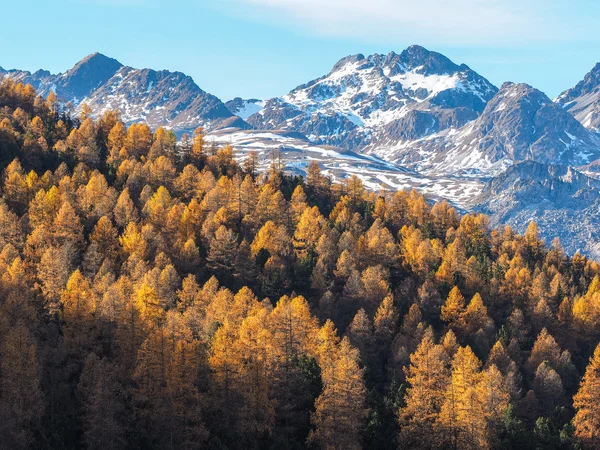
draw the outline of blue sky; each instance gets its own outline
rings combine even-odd
[[[283,94],[296,86],[328,72],[336,61],[348,54],[399,51],[412,44],[419,44],[442,53],[458,63],[465,63],[497,85],[507,80],[530,83],[552,97],[579,81],[600,59],[600,2],[588,0],[55,0],[8,0],[2,4],[4,41],[0,46],[0,67],[33,70],[44,68],[54,72],[65,71],[87,54],[97,51],[117,59],[125,65],[182,71],[192,76],[200,87],[226,100],[235,96],[265,98]]]

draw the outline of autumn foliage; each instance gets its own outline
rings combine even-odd
[[[257,174],[257,155],[235,155],[235,149],[212,147],[201,129],[179,139],[167,129],[151,130],[145,123],[123,124],[112,110],[95,119],[83,105],[77,118],[51,95],[41,99],[31,87],[5,80],[0,85],[0,163],[2,167],[0,214],[0,448],[313,449],[437,449],[600,448],[600,266],[581,255],[567,256],[557,240],[549,246],[540,241],[533,222],[522,237],[509,228],[490,230],[484,215],[460,215],[448,202],[434,203],[415,192],[368,192],[357,176],[335,184],[312,161],[305,179],[284,174],[281,155],[275,156],[269,173]]]

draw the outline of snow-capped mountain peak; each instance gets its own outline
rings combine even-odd
[[[296,88],[286,95],[268,101],[260,112],[249,117],[248,122],[257,128],[301,131],[316,142],[337,145],[355,149],[389,138],[395,139],[400,135],[423,137],[451,126],[458,127],[477,117],[497,90],[493,85],[464,65],[457,65],[442,55],[419,46],[412,46],[400,53],[376,54],[365,57],[361,54],[348,56],[339,60],[328,74]]]

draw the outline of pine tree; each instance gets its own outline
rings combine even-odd
[[[238,246],[236,236],[233,231],[222,225],[216,230],[214,237],[210,239],[209,248],[209,253],[207,257],[207,261],[210,268],[221,273],[231,273],[234,269],[234,265]]]
[[[478,397],[477,387],[481,378],[481,363],[469,347],[460,347],[453,358],[451,380],[445,392],[445,400],[439,418],[439,424],[444,431],[446,442],[451,448],[470,449],[485,448],[487,445],[485,435],[485,418],[481,413],[482,406]]]
[[[266,250],[270,256],[281,256],[283,257],[289,255],[291,245],[289,237],[283,227],[277,225],[271,221],[267,221],[259,231],[251,245],[252,255],[255,256],[262,250]]]
[[[540,402],[542,409],[543,416],[549,416],[557,406],[564,402],[564,394],[563,384],[560,375],[552,368],[550,364],[546,362],[541,362],[536,371],[533,386],[536,397]]]
[[[379,265],[366,268],[361,275],[362,290],[359,294],[364,300],[364,306],[367,312],[372,316],[376,313],[375,312],[385,297],[389,295],[390,289],[388,282],[389,276],[389,271],[380,265]]]
[[[84,440],[89,449],[118,448],[126,448],[127,444],[126,433],[126,393],[117,376],[117,368],[105,359],[100,360],[95,354],[89,354],[85,360],[78,387],[78,391],[83,407],[84,431]]]
[[[208,362],[213,372],[213,378],[211,384],[211,395],[215,403],[222,422],[223,429],[235,435],[236,417],[239,411],[235,406],[239,400],[239,394],[235,389],[236,378],[238,377],[238,364],[240,356],[238,353],[239,347],[235,345],[236,334],[227,321],[223,326],[218,329],[212,339]]]
[[[37,275],[41,283],[41,288],[42,292],[49,303],[49,310],[54,313],[58,311],[58,301],[63,290],[73,270],[73,263],[75,255],[75,249],[69,242],[60,247],[49,247],[42,256],[39,266]]]
[[[83,243],[83,228],[80,219],[75,210],[69,202],[64,202],[60,208],[53,223],[53,238],[57,246],[58,245],[62,245],[70,241],[76,248],[80,247]]]
[[[479,444],[483,447],[493,448],[497,446],[506,412],[509,406],[510,395],[504,378],[502,374],[495,365],[491,365],[483,371],[477,389],[477,400],[481,409],[481,417],[485,420],[484,428],[484,434],[479,438],[482,440]]]
[[[270,379],[267,365],[269,360],[268,348],[271,336],[265,325],[265,319],[268,312],[265,308],[257,308],[243,320],[240,327],[238,344],[239,348],[238,353],[242,357],[239,376],[239,390],[244,398],[241,409],[241,429],[253,437],[261,436],[265,433],[272,431],[274,423],[274,403],[270,393]],[[258,303],[250,292],[241,292],[236,297],[244,296],[251,298],[252,303]]]
[[[357,313],[348,328],[347,333],[351,344],[359,350],[360,357],[364,365],[370,365],[373,361],[372,351],[374,342],[373,330],[373,326],[370,319],[367,315],[364,309],[361,308]]]
[[[467,307],[464,313],[464,322],[466,326],[466,332],[469,334],[473,334],[486,325],[489,319],[487,312],[487,309],[484,305],[481,297],[478,292],[474,296]]]
[[[305,257],[308,251],[314,250],[318,241],[324,230],[325,220],[320,213],[318,208],[316,207],[305,209],[299,219],[293,238],[293,245],[298,258],[301,259]]]
[[[290,211],[294,225],[298,223],[302,215],[308,206],[307,202],[307,198],[304,190],[301,185],[297,185],[292,194],[290,207]]]
[[[62,293],[60,299],[62,306],[62,317],[65,323],[65,338],[69,345],[73,353],[79,357],[93,342],[94,325],[93,316],[96,306],[96,299],[88,281],[83,276],[79,270],[75,270],[70,276],[65,289]]]
[[[190,340],[184,327],[176,316],[171,316],[164,327],[154,327],[140,348],[137,365],[133,375],[136,386],[133,403],[148,446],[162,448],[202,448],[206,435],[201,416],[201,405],[198,391],[195,384],[200,365],[198,342]]]
[[[152,324],[156,323],[160,323],[164,320],[165,312],[164,305],[155,289],[147,284],[143,283],[136,292],[135,302],[135,306],[139,312],[140,316],[145,320]]]
[[[450,292],[441,310],[441,319],[449,324],[454,330],[464,328],[465,299],[456,285]]]
[[[554,367],[557,367],[560,358],[561,350],[554,338],[553,338],[544,327],[538,336],[535,342],[529,358],[527,362],[527,367],[530,372],[534,374],[542,362],[547,361]]]
[[[137,158],[147,155],[152,142],[152,133],[150,129],[146,124],[139,123],[134,123],[129,126],[125,140],[124,146],[129,154]]]
[[[129,192],[127,188],[124,188],[119,197],[115,206],[114,213],[115,221],[121,228],[125,228],[129,223],[138,221],[139,214],[134,204],[129,195]]]
[[[308,352],[313,342],[317,327],[317,321],[311,316],[309,307],[304,297],[295,297],[291,299],[286,295],[278,301],[269,318],[269,329],[271,330],[274,349],[279,358],[286,360],[290,360]]]
[[[204,129],[201,127],[199,127],[194,130],[192,141],[191,158],[193,163],[199,165],[203,163],[205,158],[205,150]]]
[[[77,159],[90,167],[94,167],[100,163],[100,150],[97,144],[97,130],[95,125],[91,118],[88,118],[83,121],[78,130],[79,138],[79,145],[77,149]]]
[[[442,345],[449,359],[452,359],[455,355],[457,351],[459,346],[457,342],[456,336],[450,328],[445,335],[442,341]]]
[[[375,315],[374,320],[375,335],[377,338],[385,343],[389,343],[395,334],[398,326],[399,318],[399,313],[398,308],[394,305],[393,296],[390,294],[385,297],[381,303]]]

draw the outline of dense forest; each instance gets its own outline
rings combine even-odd
[[[251,153],[237,165],[233,148],[208,145],[201,129],[178,140],[172,132],[135,123],[126,128],[115,111],[106,111],[96,122],[84,104],[76,117],[51,94],[45,100],[31,87],[5,80],[0,86],[0,162],[2,166],[0,220],[0,447],[6,449],[40,448],[139,449],[553,449],[600,448],[600,282],[600,266],[579,254],[569,257],[557,241],[546,247],[532,222],[523,237],[510,229],[490,230],[484,215],[460,215],[447,202],[433,203],[415,192],[368,192],[357,177],[333,184],[314,162],[308,165],[306,180],[283,173],[281,155],[274,154],[269,173],[257,174],[257,156]]]

